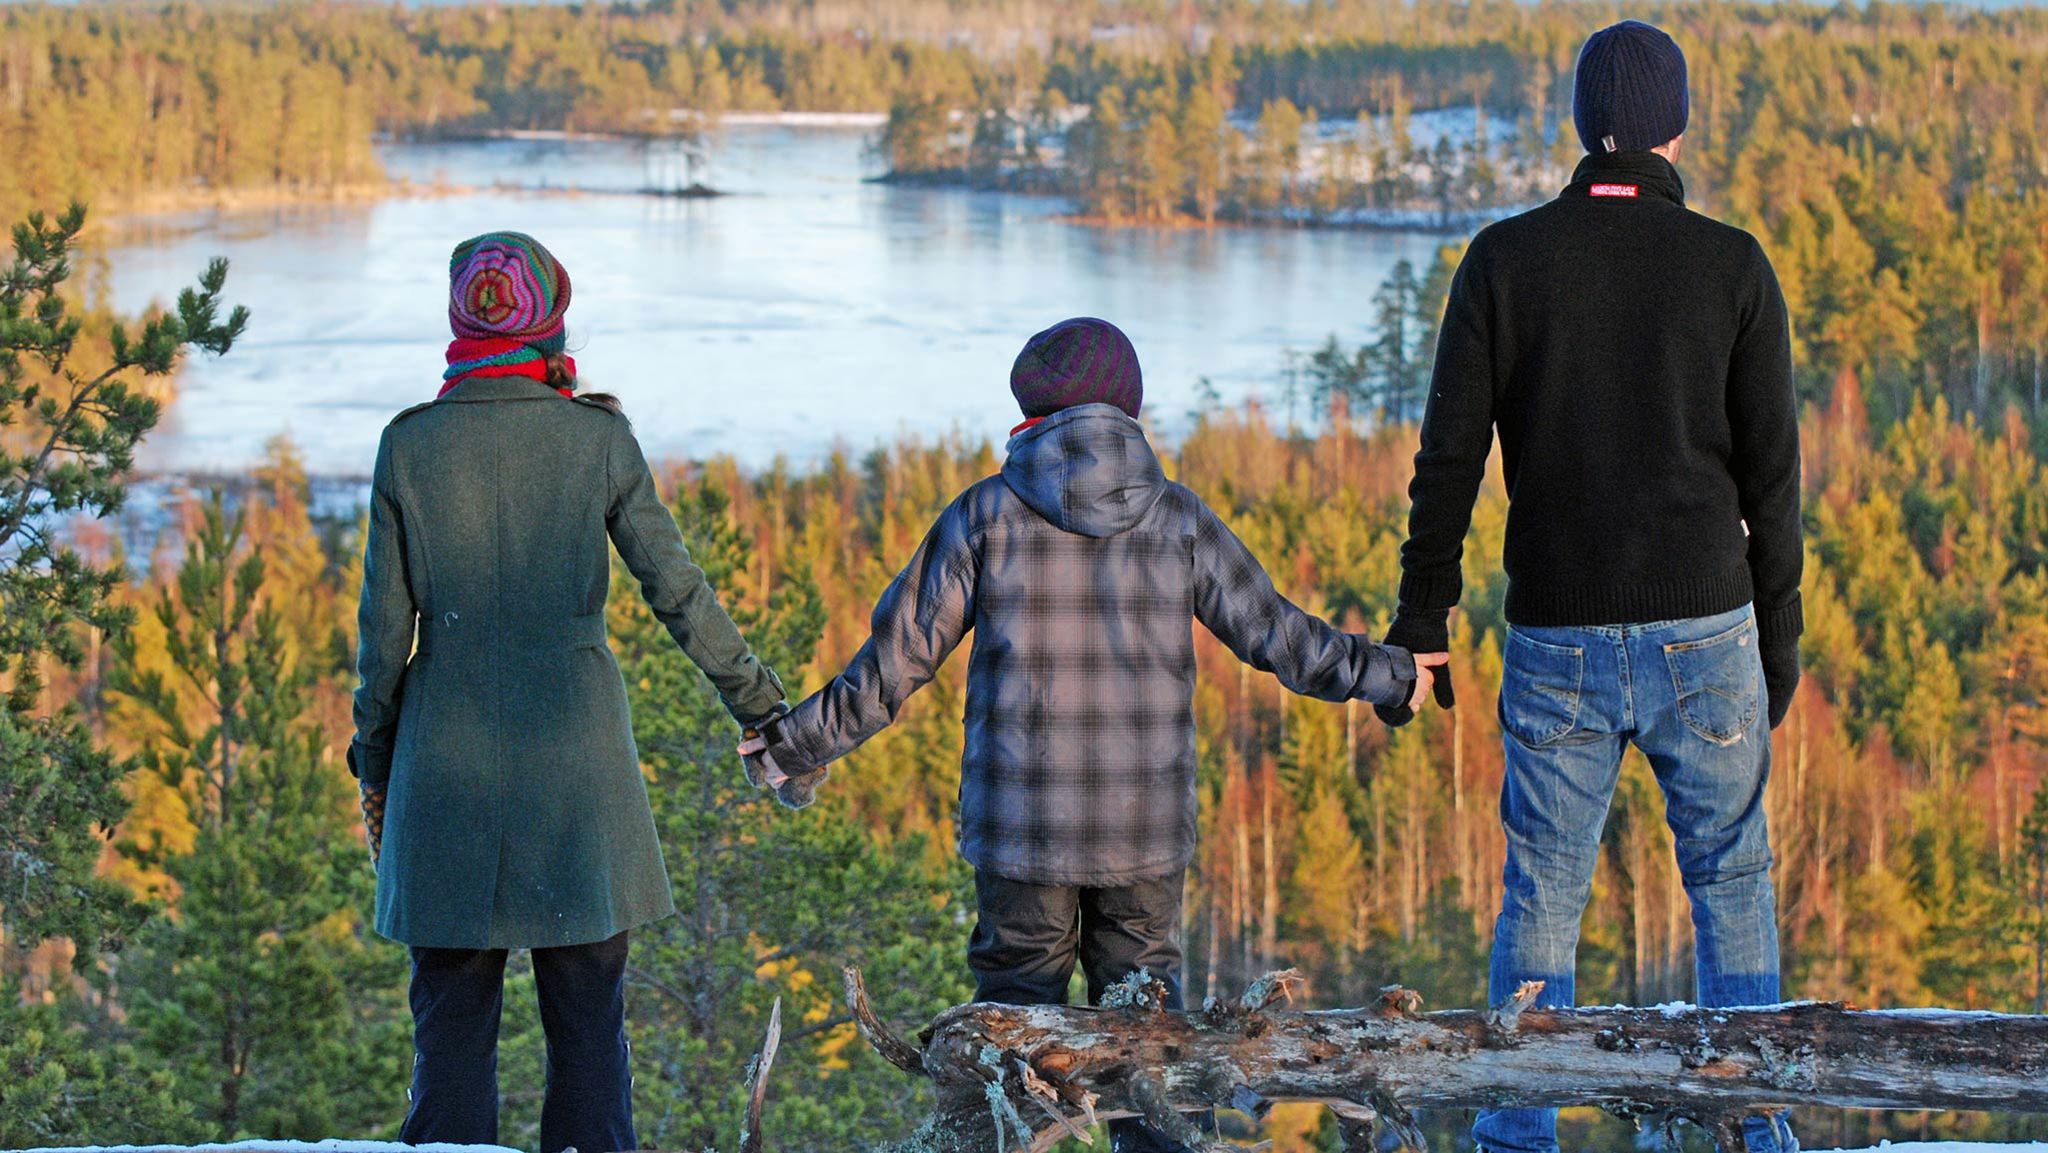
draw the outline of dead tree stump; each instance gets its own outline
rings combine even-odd
[[[937,1109],[902,1153],[996,1153],[1043,1149],[1101,1119],[1139,1115],[1197,1149],[1228,1147],[1184,1124],[1177,1111],[1232,1107],[1257,1115],[1274,1101],[1315,1101],[1337,1110],[1352,1147],[1367,1148],[1363,1127],[1376,1122],[1414,1144],[1413,1108],[1599,1106],[1631,1119],[1689,1119],[1713,1131],[1724,1153],[1740,1153],[1740,1120],[1755,1111],[1799,1105],[1873,1109],[1957,1109],[2048,1112],[2048,1017],[1938,1011],[1858,1011],[1839,1004],[1804,1003],[1752,1009],[1650,1008],[1535,1009],[1535,984],[1495,1010],[1422,1013],[1413,992],[1391,988],[1371,1008],[1308,1012],[1272,1008],[1294,984],[1291,973],[1263,978],[1238,1002],[1173,1013],[1144,998],[1141,981],[1122,1009],[972,1004],[946,1011],[909,1045],[874,1017],[857,970],[846,971],[848,1002],[865,1035],[893,1064],[934,1081]]]

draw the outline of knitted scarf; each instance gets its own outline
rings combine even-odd
[[[448,365],[438,395],[443,395],[469,377],[522,376],[537,380],[546,380],[545,352],[532,344],[509,338],[458,338],[450,342],[446,355]],[[575,376],[575,363],[573,357],[563,356],[562,360],[571,378]],[[566,397],[574,394],[574,387],[560,387],[559,391]]]

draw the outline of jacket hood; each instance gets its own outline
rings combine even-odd
[[[1061,410],[1011,438],[1001,475],[1010,489],[1033,511],[1063,531],[1096,538],[1115,536],[1139,524],[1165,490],[1166,480],[1162,469],[1138,422],[1111,404],[1094,403]]]

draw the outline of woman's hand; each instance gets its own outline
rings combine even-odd
[[[388,786],[364,784],[360,786],[360,803],[364,818],[367,841],[373,868],[380,862],[385,806]]]

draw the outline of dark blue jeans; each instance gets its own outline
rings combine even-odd
[[[1112,889],[1035,885],[976,870],[977,918],[967,954],[976,982],[978,1001],[1020,1005],[1065,1004],[1077,958],[1085,974],[1090,1004],[1099,1002],[1105,990],[1134,971],[1144,970],[1164,985],[1166,1008],[1182,1008],[1181,970],[1183,958],[1177,938],[1183,894],[1183,872]],[[1185,1145],[1164,1138],[1135,1119],[1118,1119],[1108,1125],[1113,1153],[1185,1153]],[[1190,1118],[1205,1130],[1213,1128],[1213,1116],[1205,1113]]]
[[[638,1149],[632,1114],[629,1050],[624,1027],[624,975],[628,950],[627,934],[623,932],[603,942],[532,950],[539,1008],[546,1037],[546,1082],[541,1121],[541,1153],[556,1153],[570,1146],[589,1153]],[[403,1143],[497,1144],[499,1097],[496,1055],[507,950],[414,948],[410,999],[415,1021],[415,1057],[410,1108],[399,1137]]]
[[[1660,785],[1695,928],[1697,1003],[1718,1007],[1777,1003],[1779,999],[1779,951],[1764,798],[1771,752],[1756,628],[1750,607],[1711,617],[1621,626],[1510,628],[1498,708],[1506,753],[1501,810],[1507,845],[1503,900],[1491,955],[1488,996],[1497,1005],[1528,979],[1546,982],[1539,1005],[1573,1005],[1575,954],[1605,821],[1628,743],[1644,751]],[[1558,1153],[1555,1109],[1482,1110],[1472,1130],[1477,1142],[1495,1153]],[[1782,1117],[1752,1117],[1743,1127],[1749,1153],[1790,1153],[1798,1147]]]

